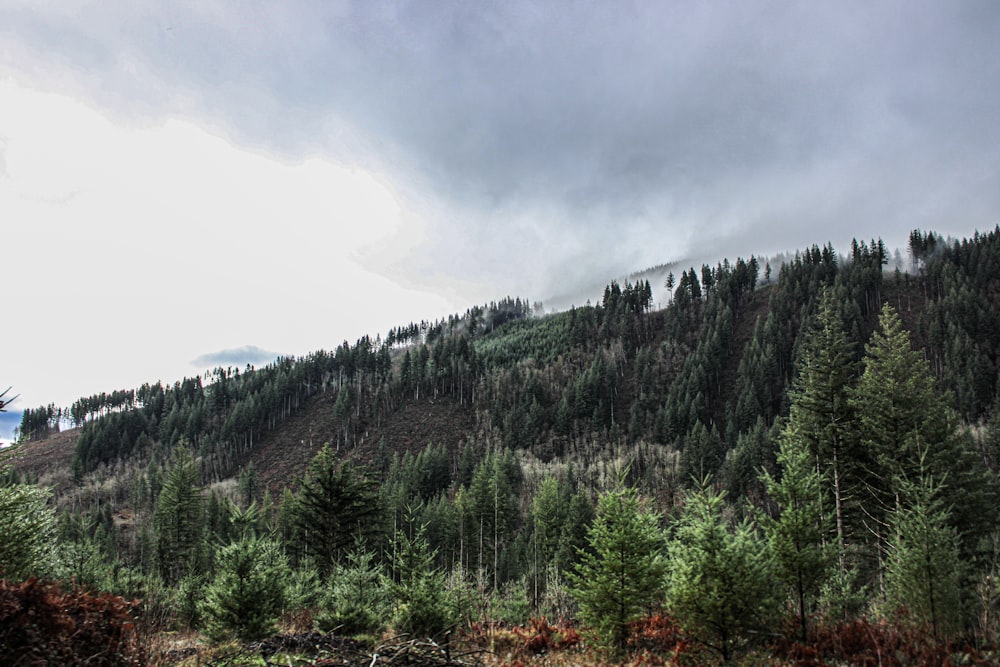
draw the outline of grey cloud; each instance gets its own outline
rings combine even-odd
[[[151,13],[105,2],[88,14],[41,18],[24,10],[0,12],[0,21],[18,31],[20,50],[72,65],[98,103],[153,119],[166,113],[198,116],[236,139],[294,159],[316,151],[385,172],[407,197],[428,200],[434,217],[427,248],[415,249],[407,267],[385,267],[413,279],[435,266],[512,290],[550,290],[582,273],[608,274],[728,247],[744,253],[790,248],[840,235],[903,237],[914,225],[960,234],[997,222],[1000,202],[1000,5],[986,0],[955,3],[893,1],[882,3],[445,2],[210,4],[188,11],[165,6]]]
[[[274,361],[280,354],[265,350],[253,345],[247,345],[241,347],[222,350],[216,352],[203,354],[192,360],[191,364],[197,368],[202,369],[233,366],[242,367],[248,364],[255,365],[265,364]]]

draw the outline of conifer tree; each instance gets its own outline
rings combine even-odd
[[[59,564],[56,554],[56,522],[53,510],[48,507],[48,492],[36,486],[24,484],[16,484],[8,486],[0,486],[0,576],[13,581],[20,581],[31,575],[44,577],[53,576]]]
[[[859,494],[859,471],[869,467],[866,453],[858,448],[854,430],[854,412],[849,402],[849,394],[857,369],[853,347],[844,329],[834,291],[825,287],[820,298],[819,309],[812,327],[805,332],[799,355],[797,373],[789,395],[791,403],[789,417],[783,440],[790,438],[805,447],[832,498],[831,507],[822,508],[825,515],[831,511],[835,521],[839,567],[843,577],[847,568],[845,557],[849,535],[858,529],[861,522],[857,505]]]
[[[188,574],[198,570],[201,553],[204,524],[203,501],[199,490],[200,473],[189,451],[181,445],[174,453],[171,467],[158,498],[154,518],[156,533],[156,550],[161,576],[169,584],[175,584]]]
[[[851,392],[851,403],[857,414],[857,427],[863,446],[872,453],[873,460],[863,481],[868,494],[869,528],[876,538],[880,558],[884,558],[888,534],[888,516],[901,500],[906,503],[905,492],[913,487],[902,488],[900,482],[927,476],[942,481],[939,493],[946,506],[952,508],[951,521],[962,536],[964,556],[980,536],[991,531],[996,525],[995,511],[996,481],[988,476],[982,463],[975,460],[968,442],[957,433],[954,414],[947,401],[947,396],[938,391],[928,365],[919,351],[912,347],[907,333],[894,309],[887,304],[882,309],[879,331],[875,332],[866,348],[864,372]]]
[[[217,555],[216,575],[206,589],[204,599],[199,609],[206,622],[206,633],[215,641],[232,635],[243,642],[264,638],[274,631],[275,624],[285,603],[285,585],[292,574],[278,542],[247,533],[239,540],[222,548]]]
[[[780,512],[777,518],[764,517],[763,524],[774,560],[774,575],[789,591],[797,609],[801,640],[807,640],[808,619],[831,564],[831,550],[825,542],[827,531],[822,510],[820,477],[815,467],[805,442],[794,423],[789,423],[781,436],[777,459],[781,469],[781,479],[776,479],[765,471],[762,476],[769,495],[777,504]]]
[[[667,605],[688,633],[706,646],[719,652],[725,662],[729,660],[735,648],[749,640],[751,634],[771,627],[774,610],[773,571],[772,560],[767,543],[756,534],[754,526],[747,520],[732,526],[723,514],[724,494],[714,492],[704,480],[699,489],[688,497],[681,517],[676,524],[668,547],[669,567],[667,578]]]
[[[455,620],[455,614],[445,592],[445,576],[434,564],[436,552],[429,547],[426,537],[425,526],[421,525],[417,529],[412,539],[401,531],[396,534],[396,556],[394,565],[399,580],[392,587],[397,604],[393,627],[399,632],[415,637],[440,638]]]
[[[636,489],[620,488],[604,494],[598,500],[597,515],[588,532],[589,550],[580,550],[580,561],[569,574],[571,593],[580,605],[582,618],[597,630],[602,643],[622,651],[626,644],[628,623],[640,617],[642,613],[649,610],[660,600],[665,566],[662,553],[663,537],[658,525],[658,515],[643,508]]]
[[[877,486],[876,497],[885,508],[893,506],[892,489],[887,485],[890,480],[916,476],[921,466],[922,450],[925,445],[931,474],[939,474],[949,468],[947,445],[953,431],[947,405],[936,388],[928,366],[920,354],[910,343],[909,336],[896,312],[889,304],[885,304],[880,314],[879,327],[866,347],[865,368],[852,393],[851,402],[858,415],[858,427],[863,443],[874,455],[879,475],[866,481]]]
[[[368,538],[376,532],[379,513],[378,495],[371,480],[352,465],[337,459],[336,452],[325,444],[312,461],[291,510],[296,546],[303,557],[313,560],[321,576],[325,578],[347,554],[350,546],[359,537]]]
[[[942,640],[951,636],[961,628],[961,577],[958,533],[949,523],[949,515],[939,496],[940,485],[935,485],[930,478],[922,477],[915,482],[904,481],[902,485],[908,501],[906,506],[898,506],[893,512],[891,518],[892,529],[886,562],[886,604],[890,613],[900,609],[905,610],[911,620],[930,627],[935,639]]]
[[[321,600],[321,610],[316,619],[319,629],[324,632],[334,631],[343,635],[378,632],[389,615],[390,608],[385,578],[380,565],[374,559],[374,554],[364,548],[363,544],[359,542],[347,557],[346,564],[339,567],[326,588]]]

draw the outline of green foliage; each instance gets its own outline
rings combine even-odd
[[[56,524],[54,512],[48,506],[49,492],[33,485],[17,484],[0,488],[0,576],[17,582],[31,576],[52,576],[57,573],[60,564],[55,547],[56,541]]]
[[[200,474],[190,453],[186,448],[180,447],[175,451],[170,470],[159,496],[154,517],[156,533],[156,549],[161,577],[169,584],[174,584],[190,573],[200,571],[200,560],[202,556],[204,522],[202,497],[199,490]]]
[[[932,499],[948,512],[931,512],[946,528],[936,547],[945,551],[957,531],[962,601],[969,627],[975,583],[983,585],[984,625],[996,626],[988,537],[997,530],[996,472],[1000,467],[1000,401],[996,400],[1000,346],[1000,228],[959,243],[920,233],[910,238],[919,277],[882,276],[887,253],[881,241],[853,243],[845,258],[828,245],[771,260],[780,274],[759,288],[757,258],[681,271],[671,306],[652,312],[649,282],[609,283],[599,304],[534,319],[526,302],[510,299],[445,320],[392,329],[384,342],[366,337],[302,359],[281,359],[263,369],[217,369],[205,377],[82,398],[67,411],[52,405],[25,412],[23,438],[53,433],[67,416],[81,429],[73,458],[76,485],[52,504],[73,507],[78,523],[63,522],[55,546],[38,557],[60,556],[50,570],[93,586],[153,599],[165,617],[197,623],[199,579],[214,580],[214,552],[234,540],[276,531],[297,567],[285,608],[320,610],[323,626],[374,628],[364,594],[379,563],[354,564],[355,540],[393,560],[393,594],[410,596],[376,620],[420,626],[412,609],[453,611],[457,597],[466,620],[502,616],[515,621],[529,604],[535,614],[576,614],[563,577],[598,554],[588,542],[594,495],[618,461],[630,461],[635,483],[665,506],[675,506],[678,481],[717,473],[728,493],[716,516],[724,540],[765,544],[749,525],[733,523],[752,504],[774,515],[760,520],[774,564],[771,586],[779,600],[795,606],[803,631],[816,610],[839,622],[873,609],[874,599],[919,589],[893,584],[899,543],[920,504],[920,490],[904,481],[926,473],[938,482]],[[377,501],[371,480],[326,448],[313,463],[297,497],[287,487],[276,512],[254,466],[256,444],[290,415],[323,396],[323,432],[350,448],[352,460],[374,460],[381,486]],[[443,597],[415,577],[403,586],[388,525],[423,543],[433,577],[450,570]],[[400,432],[399,415],[421,415],[422,426],[436,426],[441,409],[458,411],[473,430],[435,434],[420,454]],[[699,636],[735,652],[759,628],[744,616],[727,624],[728,639],[701,628]],[[15,531],[39,513],[18,511],[14,522],[0,519],[0,530]],[[893,303],[902,318],[884,310],[861,365],[861,343],[873,333],[882,303]],[[32,466],[0,474],[0,486],[23,482]],[[824,567],[824,541],[840,556],[836,568]],[[711,603],[715,584],[705,577],[696,582]],[[0,551],[18,546],[18,538],[0,541]],[[181,442],[191,447],[166,463]],[[723,548],[714,560],[737,558]],[[701,570],[716,572],[702,553]]]
[[[857,428],[866,449],[873,455],[863,480],[869,501],[867,510],[875,520],[874,531],[879,533],[879,545],[884,551],[887,535],[876,529],[896,506],[897,496],[906,492],[900,485],[903,480],[927,476],[944,481],[940,493],[943,503],[953,509],[952,521],[966,544],[972,545],[996,526],[996,479],[987,475],[982,464],[971,451],[968,441],[957,433],[955,418],[944,395],[937,389],[927,363],[918,350],[914,349],[897,313],[888,303],[882,310],[879,331],[875,332],[866,348],[864,372],[852,392],[851,402],[857,414]]]
[[[589,550],[580,552],[580,561],[569,575],[572,594],[580,606],[582,619],[598,630],[600,639],[605,645],[621,650],[625,649],[628,624],[650,610],[660,599],[665,566],[662,553],[663,537],[658,525],[658,514],[644,509],[635,489],[623,488],[603,494],[598,501],[597,515],[588,533]]]
[[[197,628],[202,625],[202,599],[207,582],[204,576],[196,574],[189,574],[180,580],[177,586],[176,597],[176,613],[178,624],[181,628],[190,629]]]
[[[499,590],[494,592],[489,601],[491,621],[511,625],[516,625],[526,622],[531,615],[532,607],[529,597],[529,588],[527,578],[523,577],[515,580],[509,581]]]
[[[940,499],[940,485],[936,485],[928,478],[924,477],[915,482],[902,482],[907,504],[896,508],[891,517],[892,529],[886,564],[886,606],[890,613],[900,609],[905,610],[910,621],[930,627],[935,638],[940,640],[952,637],[961,627],[961,564],[957,531],[949,523],[948,511]]]
[[[929,457],[927,463],[932,466],[932,474],[938,474],[948,468],[948,462],[943,459],[952,429],[946,405],[940,392],[936,390],[930,370],[919,352],[911,346],[908,334],[895,310],[886,303],[879,318],[880,330],[875,332],[865,349],[865,368],[852,393],[851,404],[857,412],[859,429],[864,444],[874,455],[878,478],[867,481],[878,484],[879,491],[873,495],[886,506],[891,506],[892,481],[918,471],[924,446],[928,447]]]
[[[316,624],[323,633],[334,632],[341,635],[373,634],[382,629],[391,612],[391,603],[383,569],[374,559],[374,554],[364,550],[360,545],[348,555],[346,564],[337,568],[324,590],[320,602],[320,610],[316,617]]]
[[[294,613],[298,613],[318,607],[322,598],[323,586],[315,569],[311,567],[298,567],[292,570],[285,592],[286,596],[286,610]]]
[[[749,521],[733,524],[725,518],[723,494],[715,493],[704,482],[700,488],[687,497],[682,515],[675,525],[668,548],[669,570],[667,577],[667,606],[688,633],[698,641],[719,652],[724,660],[728,660],[736,648],[748,641],[754,634],[771,627],[774,617],[774,571],[772,559],[767,543],[760,538]]]
[[[762,477],[769,494],[778,506],[780,513],[777,518],[763,517],[763,526],[774,560],[774,573],[796,604],[802,640],[806,640],[808,632],[808,618],[813,612],[822,584],[826,581],[832,560],[833,552],[825,540],[829,532],[821,501],[821,480],[813,464],[806,441],[800,435],[793,421],[783,430],[777,460],[782,470],[780,480],[765,472]]]
[[[290,516],[294,529],[294,543],[301,558],[314,562],[322,579],[328,577],[347,554],[350,546],[359,538],[367,539],[377,532],[380,513],[378,499],[373,482],[359,469],[339,459],[335,451],[325,444],[311,462],[307,475],[295,497]]]
[[[517,510],[518,494],[522,473],[519,462],[512,452],[508,450],[503,452],[490,452],[475,468],[471,484],[461,496],[462,533],[466,536],[467,544],[464,550],[466,557],[463,565],[472,570],[489,571],[492,575],[494,589],[498,588],[501,580],[506,578],[507,556],[512,546],[511,540],[517,527],[518,514]]]
[[[217,555],[216,573],[206,589],[200,609],[205,625],[205,633],[216,642],[231,636],[243,641],[261,639],[274,631],[275,624],[286,602],[285,587],[291,572],[279,544],[269,539],[247,536],[222,548]]]
[[[393,626],[396,631],[416,638],[427,637],[439,639],[457,619],[454,608],[446,594],[444,573],[433,565],[435,554],[428,546],[424,526],[419,526],[412,539],[402,532],[396,533],[396,555],[394,566],[397,580],[391,587],[396,603]]]
[[[834,516],[842,576],[846,568],[844,557],[847,541],[855,534],[863,532],[863,508],[859,505],[863,492],[863,472],[872,468],[870,451],[859,446],[854,410],[848,401],[857,370],[853,344],[845,331],[841,313],[842,305],[831,288],[824,288],[820,296],[818,312],[803,335],[800,343],[796,376],[789,394],[791,403],[788,424],[783,435],[785,444],[805,450],[794,455],[809,458],[823,479],[823,516]],[[809,465],[805,459],[800,465]]]

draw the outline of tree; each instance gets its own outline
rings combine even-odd
[[[198,570],[204,524],[202,497],[199,490],[200,475],[197,467],[189,451],[183,445],[175,451],[171,467],[156,504],[154,523],[156,531],[156,549],[161,575],[167,584],[175,584],[188,574]]]
[[[626,644],[628,623],[637,619],[660,599],[665,565],[662,554],[663,538],[658,525],[658,514],[644,509],[635,489],[620,488],[604,494],[598,500],[597,515],[588,533],[589,550],[580,550],[580,561],[569,575],[571,593],[580,605],[583,619],[598,630],[600,641],[622,651]]]
[[[31,576],[53,576],[59,565],[54,547],[56,542],[56,525],[54,512],[48,505],[48,492],[34,485],[17,484],[0,488],[0,577],[17,582]]]
[[[321,610],[316,619],[319,629],[324,632],[336,632],[342,635],[353,635],[361,633],[373,633],[379,631],[391,611],[382,567],[374,561],[374,554],[364,549],[363,545],[359,544],[347,557],[347,565],[338,567],[335,575],[324,591],[321,601]]]
[[[879,326],[866,348],[864,372],[851,392],[850,401],[857,415],[856,425],[863,445],[872,455],[872,461],[863,482],[868,494],[869,529],[875,536],[879,559],[884,559],[888,536],[888,517],[900,501],[907,502],[903,480],[928,476],[942,481],[939,493],[945,506],[951,508],[951,522],[958,529],[967,550],[996,525],[995,500],[996,482],[972,453],[966,439],[960,437],[955,426],[956,418],[946,395],[939,391],[921,352],[912,347],[907,333],[894,309],[887,304],[882,309]]]
[[[921,476],[917,482],[903,481],[902,486],[909,501],[906,506],[898,505],[891,515],[891,533],[886,562],[886,603],[888,611],[906,610],[911,620],[930,627],[935,639],[940,640],[948,638],[961,628],[961,577],[958,533],[949,523],[949,514],[939,497],[940,487],[929,478]]]
[[[953,432],[947,404],[936,388],[928,366],[920,352],[914,349],[896,311],[887,303],[882,309],[879,321],[880,330],[874,333],[865,350],[865,368],[851,394],[851,405],[857,412],[859,429],[863,444],[874,453],[882,482],[876,497],[888,509],[893,505],[892,489],[885,484],[895,478],[916,477],[922,464],[924,445],[932,475],[950,468],[950,463],[941,458],[947,455],[946,446]]]
[[[368,538],[376,531],[379,514],[378,497],[372,481],[360,470],[346,462],[338,460],[335,452],[326,444],[313,459],[291,510],[295,536],[301,556],[314,561],[321,577],[327,577],[346,554],[357,537]]]
[[[789,446],[801,445],[815,462],[816,470],[829,484],[832,494],[837,540],[840,574],[844,577],[847,567],[845,557],[848,534],[855,523],[859,523],[852,500],[856,503],[859,470],[867,467],[865,452],[858,449],[854,435],[854,412],[849,402],[849,394],[857,366],[852,345],[845,331],[833,290],[824,288],[815,320],[803,337],[795,380],[789,394],[791,403],[788,424],[781,439]]]
[[[828,574],[832,554],[825,541],[827,531],[822,509],[820,476],[813,465],[809,451],[795,424],[790,422],[781,435],[777,460],[782,469],[780,481],[764,471],[762,477],[768,493],[779,507],[780,513],[777,518],[764,517],[763,525],[774,560],[775,575],[791,593],[797,608],[801,640],[807,641],[808,617]]]
[[[703,644],[719,652],[723,659],[728,661],[737,645],[748,640],[748,634],[771,627],[773,613],[773,565],[768,545],[756,535],[753,525],[747,520],[732,526],[723,516],[724,494],[713,492],[705,480],[687,499],[682,515],[676,524],[668,547],[669,567],[667,578],[667,605],[688,633]]]
[[[206,632],[214,641],[233,636],[242,641],[258,640],[272,633],[285,602],[285,584],[292,575],[279,544],[273,540],[246,535],[240,539],[222,548],[217,555],[217,573],[207,588],[200,610],[206,622]]]
[[[455,620],[455,614],[445,594],[445,576],[434,564],[436,550],[431,550],[427,542],[425,528],[422,524],[417,529],[412,539],[401,531],[396,534],[396,548],[395,569],[399,580],[392,587],[397,604],[394,626],[396,631],[416,637],[441,638]]]

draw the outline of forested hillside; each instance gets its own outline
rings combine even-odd
[[[537,317],[523,298],[501,300],[440,321],[405,324],[380,335],[257,368],[219,368],[208,375],[82,397],[71,406],[45,406],[23,413],[18,458],[4,472],[5,494],[29,489],[36,504],[49,488],[50,525],[34,533],[47,557],[18,560],[0,547],[0,562],[8,579],[44,574],[143,601],[143,614],[162,628],[195,628],[212,638],[264,636],[283,615],[305,614],[318,629],[353,634],[395,630],[434,636],[450,626],[545,617],[583,623],[609,651],[628,651],[636,621],[662,613],[700,662],[766,652],[817,650],[823,631],[882,620],[892,628],[917,628],[936,651],[967,644],[984,656],[996,645],[1000,434],[997,386],[1000,345],[1000,228],[957,242],[917,230],[909,237],[909,270],[886,271],[889,253],[881,240],[809,247],[776,267],[755,256],[688,268],[667,277],[670,305],[656,311],[649,281],[610,283],[598,304]]]

